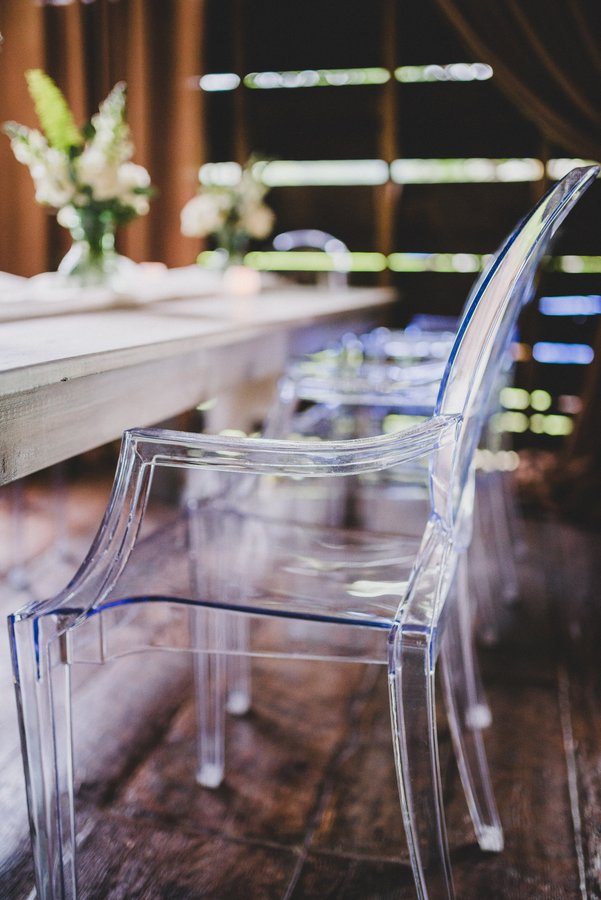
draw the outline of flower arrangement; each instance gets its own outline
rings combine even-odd
[[[99,283],[119,259],[114,252],[114,234],[116,227],[148,212],[153,191],[147,170],[131,161],[134,149],[125,116],[126,84],[118,83],[100,105],[97,113],[80,129],[64,96],[53,80],[40,69],[26,71],[27,84],[42,130],[32,129],[15,122],[4,123],[4,130],[11,140],[11,147],[17,160],[29,168],[34,183],[36,201],[57,211],[57,222],[70,230],[79,247],[77,253],[72,249],[58,269],[80,277],[81,283]]]
[[[187,202],[181,212],[181,231],[187,237],[214,237],[217,247],[224,252],[225,263],[240,262],[251,239],[266,239],[273,229],[275,216],[271,208],[263,200],[269,189],[260,179],[267,162],[252,156],[241,169],[239,181],[233,185],[201,185],[195,197]]]

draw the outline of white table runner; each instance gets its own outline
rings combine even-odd
[[[171,269],[155,263],[137,265],[134,276],[122,278],[117,288],[89,287],[84,288],[70,285],[57,273],[46,273],[30,278],[24,278],[6,273],[0,273],[0,322],[114,308],[134,307],[164,300],[212,296],[223,292],[221,272],[200,269],[197,265]]]

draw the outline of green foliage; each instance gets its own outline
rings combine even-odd
[[[84,141],[76,124],[70,108],[63,94],[51,77],[39,69],[30,69],[25,74],[29,91],[33,100],[38,118],[50,146],[67,154],[74,148],[80,147]]]

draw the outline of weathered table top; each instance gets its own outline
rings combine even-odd
[[[256,296],[220,296],[158,302],[140,308],[107,310],[0,323],[0,485],[119,437],[126,428],[151,425],[200,404],[221,391],[279,374],[289,354],[312,351],[350,329],[368,326],[395,299],[392,291],[384,289],[348,289],[335,291],[313,288],[292,287],[272,290]]]

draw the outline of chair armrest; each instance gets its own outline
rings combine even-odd
[[[207,435],[155,429],[131,430],[125,434],[142,465],[195,468],[211,468],[216,470],[249,474],[274,474],[320,477],[357,474],[381,470],[423,457],[454,442],[460,420],[455,414],[433,417],[399,433],[352,440],[334,441],[305,440],[299,441]]]

